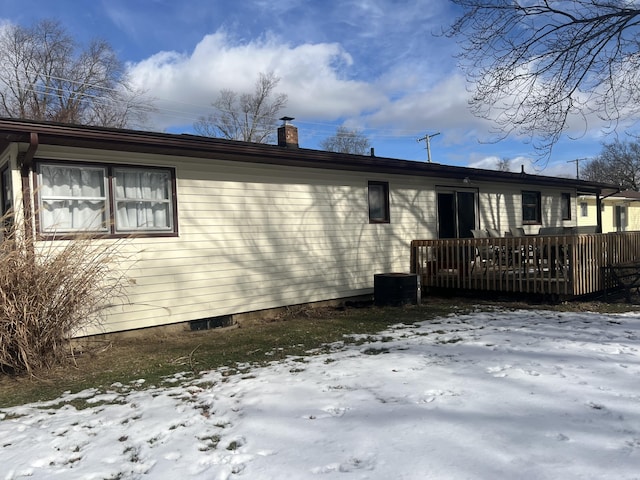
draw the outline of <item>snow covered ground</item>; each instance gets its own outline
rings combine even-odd
[[[196,378],[185,374],[170,378],[165,385],[145,386],[144,381],[62,396],[54,401],[0,410],[0,479],[247,479],[253,480],[358,479],[640,479],[640,314],[609,315],[539,311],[493,312],[448,317],[415,325],[399,325],[357,344],[334,343],[328,353],[276,361],[268,366],[206,372]],[[89,408],[75,409],[80,398],[89,403]]]

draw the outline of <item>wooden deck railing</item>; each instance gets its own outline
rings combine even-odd
[[[574,297],[602,291],[613,286],[612,281],[605,273],[608,266],[640,261],[640,232],[624,232],[622,233],[537,236],[490,238],[415,240],[411,242],[411,271],[420,275],[423,288],[435,287],[440,288],[501,291],[556,295],[562,297]]]

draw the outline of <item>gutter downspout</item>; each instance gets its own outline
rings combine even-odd
[[[30,176],[33,170],[33,160],[39,145],[38,133],[32,132],[30,135],[30,141],[28,149],[23,155],[19,157],[19,163],[22,187],[22,198],[25,230],[24,234],[28,244],[32,249],[35,228],[32,201],[32,194],[30,182]]]

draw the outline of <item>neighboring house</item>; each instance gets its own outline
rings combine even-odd
[[[640,230],[640,192],[630,190],[626,190],[602,198],[601,203],[602,233],[630,231],[636,231]],[[596,199],[595,195],[580,195],[578,198],[578,225],[596,225],[597,221],[596,216],[597,212]]]
[[[409,271],[411,240],[470,236],[473,228],[492,228],[504,233],[512,227],[524,227],[528,233],[537,233],[541,226],[577,226],[577,196],[608,194],[607,186],[578,180],[319,151],[298,148],[298,130],[291,124],[280,127],[278,145],[254,144],[193,136],[0,119],[0,174],[3,209],[36,211],[33,231],[39,241],[49,241],[89,230],[109,239],[132,235],[124,247],[132,253],[127,274],[136,281],[127,289],[128,303],[111,309],[104,322],[104,331],[111,332],[226,316],[298,304],[371,295],[375,273]]]

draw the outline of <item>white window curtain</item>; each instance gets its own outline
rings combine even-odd
[[[115,169],[114,175],[115,183],[114,188],[116,204],[116,231],[152,230],[172,230],[171,192],[171,179],[169,172],[160,170],[156,171],[128,169]]]
[[[40,219],[42,231],[51,232],[62,232],[86,230],[91,231],[105,231],[107,214],[106,207],[105,169],[101,168],[92,168],[49,165],[40,165]]]

